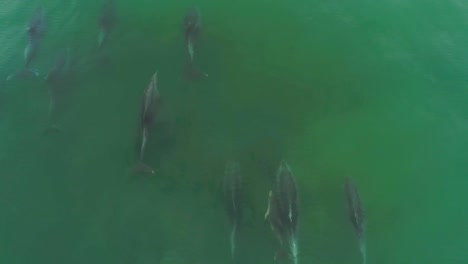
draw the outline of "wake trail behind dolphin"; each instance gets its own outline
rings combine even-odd
[[[231,232],[230,237],[230,241],[231,251],[232,259],[236,258],[235,257],[235,240],[237,225],[237,223],[235,223]]]
[[[362,264],[366,264],[367,262],[367,251],[366,242],[364,238],[361,238],[359,242],[360,251],[362,260]]]
[[[290,250],[292,254],[293,263],[296,264],[298,264],[298,250],[297,241],[295,237],[292,237],[290,243]]]

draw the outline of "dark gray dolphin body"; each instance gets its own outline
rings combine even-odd
[[[367,259],[366,249],[365,232],[365,219],[363,207],[358,190],[356,186],[350,177],[345,178],[345,193],[348,210],[349,218],[352,224],[359,242],[360,246],[360,250],[362,257],[363,264],[365,264]]]
[[[155,117],[156,117],[160,102],[160,94],[158,89],[157,80],[157,71],[152,77],[150,82],[147,88],[145,89],[142,102],[142,106],[140,114],[141,122],[140,126],[141,130],[141,142],[139,156],[139,162],[135,168],[134,171],[154,174],[154,170],[149,166],[143,163],[143,160],[146,146],[148,139],[150,129],[153,124]]]
[[[201,17],[199,9],[194,7],[189,9],[186,14],[184,18],[183,26],[185,41],[186,48],[189,56],[189,70],[191,75],[197,74],[201,74],[205,76],[209,76],[207,74],[196,69],[194,64],[194,60],[196,44],[201,32],[202,23],[201,22]]]
[[[106,41],[108,36],[114,27],[116,20],[116,15],[115,0],[106,0],[106,1],[102,7],[99,15],[98,22],[99,29],[98,42],[98,49],[101,49]]]
[[[7,77],[7,80],[9,80],[16,76],[22,77],[26,77],[32,75],[38,76],[38,72],[30,68],[32,61],[36,58],[40,44],[45,32],[46,28],[45,13],[43,8],[39,6],[35,11],[32,18],[30,20],[28,26],[26,30],[28,41],[26,47],[24,51],[24,68],[18,72]]]
[[[288,252],[291,259],[297,264],[298,260],[297,227],[299,214],[297,204],[297,186],[292,172],[288,164],[283,159],[278,170],[273,188],[269,193],[268,206],[267,212],[265,214],[265,218],[269,220],[271,228],[277,237],[283,250],[284,250],[284,246]]]
[[[242,201],[242,178],[239,164],[234,161],[228,161],[226,164],[224,176],[223,186],[224,200],[226,213],[230,222],[231,227],[230,242],[232,259],[235,257],[235,240],[237,228],[240,223],[242,215],[242,209],[241,205]]]

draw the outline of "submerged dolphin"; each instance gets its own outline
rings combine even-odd
[[[157,111],[160,101],[160,95],[157,84],[157,72],[155,72],[148,86],[144,91],[140,116],[141,120],[141,143],[139,157],[139,162],[134,170],[137,172],[142,172],[154,174],[154,170],[149,166],[143,163],[144,155],[149,133],[149,130],[153,124]]]
[[[362,263],[366,264],[367,260],[366,245],[364,230],[365,226],[365,219],[364,212],[362,204],[359,193],[356,186],[350,177],[345,178],[345,192],[348,210],[349,217],[354,229],[359,242],[360,251],[362,258]]]
[[[230,222],[231,228],[230,241],[231,253],[233,260],[235,256],[235,239],[237,230],[242,214],[241,202],[242,178],[239,164],[234,161],[227,161],[225,169],[223,187],[224,195],[225,209]]]
[[[57,99],[63,91],[63,86],[65,86],[68,75],[70,68],[70,49],[68,48],[60,52],[53,65],[49,72],[44,79],[48,85],[48,91],[50,100],[49,109],[49,118],[52,123],[51,126],[46,129],[46,133],[53,131],[60,131],[59,127],[55,124],[53,124],[54,114],[56,111],[56,103]]]
[[[99,15],[98,22],[99,27],[98,44],[98,49],[101,49],[108,36],[112,30],[114,26],[116,20],[115,1],[116,0],[106,0],[105,4],[103,5]]]
[[[289,254],[288,254],[295,264],[298,264],[298,256],[297,227],[298,220],[297,195],[297,185],[289,165],[283,160],[280,164],[276,177],[273,189],[269,192],[268,207],[265,215],[265,219],[269,220],[272,231],[275,233],[283,250],[287,250]]]
[[[189,9],[184,18],[184,32],[185,42],[187,50],[189,57],[189,70],[191,75],[197,74],[201,74],[207,77],[207,74],[196,69],[194,64],[195,46],[201,32],[201,17],[199,9],[195,7]]]
[[[24,59],[25,61],[24,68],[16,73],[12,74],[7,77],[7,80],[9,80],[16,76],[22,77],[35,76],[39,75],[37,71],[30,68],[30,66],[37,54],[39,47],[41,41],[46,29],[44,10],[41,6],[35,10],[35,11],[32,17],[29,22],[28,26],[26,30],[28,38],[28,42],[24,51]]]
[[[66,73],[68,72],[70,65],[70,48],[68,48],[60,52],[53,65],[48,73],[44,78],[46,82],[51,83],[55,83],[59,81],[63,78],[64,78]]]

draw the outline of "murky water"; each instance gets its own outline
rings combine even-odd
[[[276,239],[264,218],[271,181],[281,159],[286,159],[293,170],[299,189],[299,263],[360,263],[359,248],[346,212],[343,185],[345,176],[352,176],[360,191],[366,215],[368,263],[464,263],[468,261],[466,186],[468,169],[468,95],[467,82],[468,4],[461,1],[265,1],[116,1],[116,24],[98,52],[98,15],[102,4],[94,1],[25,1],[1,0],[0,5],[0,134],[0,263],[230,263],[229,228],[220,194],[225,161],[236,159],[242,168],[245,190],[244,217],[238,230],[237,263],[274,263]],[[130,172],[137,159],[141,97],[154,71],[158,71],[161,108],[147,146],[144,161],[156,169],[155,175],[136,175]],[[43,5],[48,27],[31,67],[38,71],[39,78],[5,78],[23,67],[23,52],[27,42],[25,28],[37,7]],[[195,55],[195,64],[209,76],[193,80],[186,79],[187,56],[182,28],[184,13],[195,4],[201,11],[202,29]],[[64,49],[70,52],[70,68],[63,82],[52,84],[43,80]],[[52,120],[61,128],[59,132],[43,133],[50,123],[50,87],[59,91]]]

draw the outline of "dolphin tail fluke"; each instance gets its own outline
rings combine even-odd
[[[362,264],[367,264],[367,250],[366,243],[365,239],[361,238],[359,242],[359,246],[362,260]]]
[[[32,76],[34,77],[38,77],[39,75],[39,71],[36,69],[29,69],[29,68],[25,71],[28,73]]]
[[[61,131],[61,128],[57,125],[52,125],[48,127],[44,130],[44,135],[48,135],[53,133],[57,133]]]
[[[141,161],[140,160],[131,170],[131,172],[135,173],[150,174],[154,174],[155,172],[153,168],[148,165],[145,164]]]
[[[11,80],[15,78],[27,79],[28,78],[35,78],[39,76],[39,73],[37,69],[34,69],[26,68],[20,71],[9,75],[6,79],[7,81]]]
[[[208,77],[208,74],[197,67],[193,62],[189,62],[187,66],[186,73],[187,77],[192,80],[197,79],[204,78]]]
[[[230,246],[232,259],[236,258],[235,257],[236,237],[237,224],[234,224],[234,225],[231,232],[230,237]]]
[[[196,75],[200,77],[206,77],[204,78],[208,77],[208,74],[200,69],[201,68],[193,67]]]

